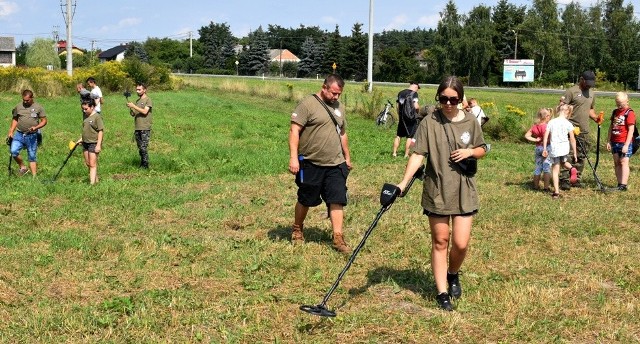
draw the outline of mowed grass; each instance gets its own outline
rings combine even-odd
[[[331,229],[323,206],[311,210],[306,224],[306,245],[293,247],[289,240],[296,190],[292,176],[287,172],[289,115],[296,101],[282,101],[277,95],[288,90],[284,83],[249,79],[242,90],[228,91],[216,81],[201,81],[208,89],[187,89],[174,92],[149,92],[155,103],[150,172],[139,170],[131,123],[121,95],[108,95],[104,107],[106,134],[99,164],[100,184],[90,188],[80,153],[76,152],[55,183],[42,183],[53,176],[68,153],[67,142],[80,136],[80,113],[77,98],[39,99],[50,114],[43,147],[39,150],[40,170],[38,179],[0,176],[4,191],[0,196],[0,342],[148,342],[277,343],[573,342],[639,342],[640,276],[638,218],[637,157],[633,157],[629,193],[603,193],[597,190],[589,168],[585,177],[586,187],[567,191],[559,201],[530,188],[533,146],[522,143],[490,141],[493,150],[480,162],[478,185],[482,208],[474,222],[471,245],[461,279],[465,293],[452,314],[438,310],[433,299],[435,292],[430,266],[430,234],[419,204],[422,184],[418,181],[407,197],[398,200],[382,219],[327,305],[338,313],[338,318],[318,318],[297,310],[301,304],[318,304],[348,259],[331,249]],[[407,160],[390,156],[394,130],[378,130],[371,120],[351,116],[348,124],[354,167],[348,182],[350,199],[345,220],[348,243],[355,247],[379,209],[378,197],[383,182],[399,182]],[[557,96],[477,91],[477,98],[492,98],[499,110],[511,103],[529,109],[556,105]],[[598,173],[605,184],[615,186],[611,155],[602,151]],[[0,110],[8,128],[8,112],[20,99],[18,95],[0,94]],[[303,95],[316,91],[321,82],[305,81],[292,86]],[[356,104],[361,85],[348,85],[345,94],[348,104]],[[602,98],[599,102],[608,113],[614,101]],[[384,88],[385,97],[393,97],[398,89]],[[431,90],[423,88],[427,100]]]

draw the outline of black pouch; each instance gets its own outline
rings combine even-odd
[[[469,157],[467,158],[462,160],[456,163],[460,169],[463,175],[467,176],[468,177],[472,177],[476,174],[477,170],[477,159],[473,157]]]

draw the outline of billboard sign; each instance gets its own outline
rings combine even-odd
[[[503,69],[503,82],[534,82],[534,60],[513,60],[505,59]]]

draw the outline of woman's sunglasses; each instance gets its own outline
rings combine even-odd
[[[436,96],[436,99],[440,104],[445,105],[448,103],[451,105],[458,105],[460,101],[460,99],[456,97],[448,97],[440,95],[441,96]]]

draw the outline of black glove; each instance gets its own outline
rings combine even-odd
[[[10,146],[12,142],[13,138],[11,136],[7,136],[6,139],[6,144]]]

